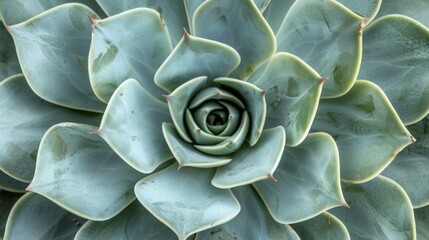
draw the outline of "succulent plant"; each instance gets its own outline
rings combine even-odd
[[[313,239],[426,239],[429,214],[429,174],[429,2],[422,0],[408,2],[404,0],[200,0],[82,1],[52,0],[48,1],[0,0],[0,11],[3,24],[0,30],[0,111],[0,233],[7,239]]]

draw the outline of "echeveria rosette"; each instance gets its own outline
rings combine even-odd
[[[35,237],[42,239],[76,235],[76,239],[113,238],[129,237],[139,239],[150,236],[165,239],[184,239],[196,232],[196,239],[238,238],[291,239],[319,237],[329,239],[365,238],[369,236],[415,238],[415,227],[425,223],[425,208],[416,209],[415,222],[412,207],[426,207],[429,198],[420,179],[425,178],[428,156],[426,149],[428,104],[426,64],[428,29],[410,18],[415,17],[424,24],[422,0],[399,9],[393,1],[366,0],[359,2],[344,0],[281,0],[261,1],[241,0],[127,1],[117,2],[98,0],[85,6],[64,0],[55,0],[45,4],[35,1],[20,11],[21,0],[13,7],[5,0],[0,0],[0,11],[7,26],[4,30],[6,51],[12,53],[1,70],[6,77],[19,72],[9,34],[14,38],[23,75],[16,75],[0,83],[1,98],[7,137],[1,140],[6,158],[0,159],[0,188],[20,194],[31,179],[30,191],[21,198],[12,210],[5,236]],[[51,224],[28,228],[42,214]],[[387,13],[406,13],[408,17],[398,15],[382,16]],[[100,115],[81,111],[104,112],[100,125]],[[32,173],[36,154],[38,158],[34,177]],[[12,204],[4,206],[0,210],[9,212]],[[30,209],[40,209],[42,213],[34,215]],[[411,135],[402,122],[410,125]],[[418,172],[415,176],[407,176],[410,171]],[[10,111],[15,108],[25,109],[21,112]],[[390,86],[387,70],[394,84]],[[425,236],[425,231],[417,231],[418,235]],[[377,228],[390,229],[380,233]]]

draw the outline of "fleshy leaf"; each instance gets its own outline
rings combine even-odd
[[[155,98],[148,92],[134,79],[130,79],[122,83],[112,96],[105,113],[99,129],[96,133],[100,135],[122,159],[135,169],[144,173],[149,173],[153,171],[164,162],[165,162],[173,157],[164,139],[161,127],[162,122],[171,121],[168,111],[167,105]]]
[[[350,236],[347,229],[343,223],[337,218],[333,215],[327,212],[325,212],[317,216],[308,220],[292,225],[293,228],[302,239],[318,239],[341,240],[350,240]]]
[[[266,91],[260,89],[254,85],[247,82],[236,80],[238,79],[226,78],[217,78],[214,82],[221,85],[232,89],[238,93],[240,97],[244,100],[243,102],[250,116],[250,129],[248,135],[248,139],[250,146],[254,146],[257,142],[264,127],[266,115],[267,110],[265,97]]]
[[[84,4],[95,11],[100,17],[105,17],[105,14],[98,4],[93,0],[87,1],[89,0],[30,0],[32,1],[24,0],[16,0],[12,1],[8,0],[0,0],[0,13],[4,22],[8,25],[12,25],[20,23],[25,21],[31,18],[52,8],[60,5],[73,2],[78,3]]]
[[[421,1],[398,0],[382,0],[380,11],[378,13],[377,17],[381,17],[385,15],[392,14],[400,14],[408,16],[422,23],[427,27],[429,27],[429,17],[428,19],[429,11],[429,2],[420,0]]]
[[[0,113],[0,127],[1,131],[0,138],[0,169],[9,175],[21,181],[30,182],[33,176],[38,146],[43,135],[51,126],[57,123],[68,121],[78,122],[98,125],[102,115],[63,108],[45,101],[38,97],[29,87],[23,75],[14,75],[0,83],[0,100],[1,104]]]
[[[272,0],[253,0],[253,1],[261,13],[263,13],[268,6],[271,1]]]
[[[226,189],[248,184],[261,180],[271,178],[280,161],[285,146],[286,138],[284,127],[278,126],[279,127],[264,130],[259,141],[254,147],[250,147],[247,143],[235,153],[233,154],[231,163],[218,168],[216,174],[211,183],[216,187]]]
[[[231,74],[231,78],[246,79],[261,63],[269,58],[275,51],[276,45],[275,40],[275,36],[256,6],[252,0],[237,0],[233,1],[227,0],[207,0],[197,8],[193,17],[194,34],[197,36],[210,39],[224,43],[234,48],[240,54],[241,62],[237,69]]]
[[[193,97],[205,87],[207,81],[207,77],[201,76],[190,80],[179,87],[175,89],[176,90],[166,97],[171,117],[178,132],[182,139],[189,143],[193,143],[187,132],[184,122],[185,117],[186,109],[189,105],[189,104]]]
[[[47,131],[40,144],[35,174],[31,184],[27,189],[42,195],[66,209],[82,217],[93,220],[106,220],[116,215],[135,199],[133,192],[133,186],[144,174],[136,171],[120,159],[99,136],[89,133],[96,130],[96,127],[79,124],[65,123],[54,126]]]
[[[173,232],[155,218],[141,205],[139,201],[136,200],[120,213],[111,219],[103,222],[93,221],[86,222],[74,238],[76,240],[93,240],[116,239],[128,239],[151,240],[155,239],[166,240],[176,240],[177,238]]]
[[[192,24],[193,14],[194,16],[195,10],[206,0],[184,0],[185,8],[187,16],[189,26],[191,34],[194,34],[194,32]]]
[[[29,84],[35,93],[47,101],[66,107],[76,109],[100,112],[104,110],[105,106],[94,94],[90,85],[87,66],[91,35],[91,26],[88,16],[95,18],[99,18],[93,11],[84,5],[72,3],[58,6],[17,25],[10,26],[9,29],[14,39],[22,70]]]
[[[253,184],[265,203],[273,218],[279,222],[287,224],[300,222],[311,218],[323,212],[328,209],[345,204],[340,185],[340,181],[338,151],[334,140],[328,135],[324,133],[310,133],[306,140],[296,147],[286,147],[279,165],[274,175],[277,182],[270,180],[259,181]]]
[[[131,9],[140,7],[149,8],[153,9],[159,12],[162,18],[165,22],[167,26],[172,40],[173,46],[178,43],[182,35],[182,29],[188,27],[186,13],[183,0],[142,0],[138,1],[132,0],[115,1],[107,0],[96,0],[102,8],[109,16],[117,14]]]
[[[343,222],[348,230],[352,239],[415,239],[416,232],[412,207],[408,197],[403,189],[395,182],[383,176],[378,176],[371,181],[361,184],[349,184],[345,183],[342,187],[349,206],[351,208],[335,208],[330,211]]]
[[[368,22],[372,20],[377,14],[379,10],[382,3],[382,0],[361,0],[357,1],[353,0],[336,0],[357,14],[363,17],[368,19]],[[393,0],[396,1],[398,0]]]
[[[25,192],[25,189],[28,185],[28,183],[17,180],[6,174],[1,171],[0,172],[0,191],[3,190],[20,193]],[[1,199],[0,201],[0,206],[1,204]],[[1,233],[0,235],[1,237]]]
[[[48,240],[72,239],[83,223],[85,223],[85,220],[70,213],[59,207],[49,200],[39,195],[32,193],[27,193],[17,201],[10,214],[6,228],[4,239],[19,239]]]
[[[399,183],[407,193],[414,207],[421,207],[429,204],[429,190],[427,186],[429,185],[429,175],[428,171],[429,161],[429,116],[428,116],[416,124],[408,126],[408,128],[417,141],[401,151],[392,163],[383,171],[383,175],[392,179]]]
[[[337,97],[344,94],[353,86],[359,69],[362,51],[361,47],[362,41],[362,36],[363,19],[335,1],[331,0],[301,0],[295,2],[290,9],[283,22],[277,34],[277,51],[288,52],[297,56],[318,72],[321,76],[330,78],[324,85],[322,97]]]
[[[379,19],[368,26],[364,32],[364,40],[362,64],[359,74],[359,79],[369,79],[381,87],[384,91],[401,118],[405,124],[411,124],[420,120],[429,113],[429,63],[427,60],[429,57],[429,30],[418,22],[404,16],[394,15],[390,15]]]
[[[227,137],[226,136],[222,136],[214,135],[210,133],[208,133],[202,130],[201,129],[195,121],[190,110],[186,109],[185,119],[186,125],[188,132],[194,141],[194,143],[204,145],[210,145],[219,143],[227,139]]]
[[[215,167],[229,163],[231,160],[226,157],[222,156],[214,156],[202,153],[198,150],[191,144],[186,142],[180,137],[175,128],[173,124],[169,123],[163,123],[162,128],[165,139],[171,151],[179,164],[180,168],[185,166],[194,167],[199,167],[204,168]]]
[[[270,3],[263,13],[264,18],[265,18],[273,32],[275,33],[279,30],[280,26],[284,19],[288,11],[291,6],[295,1],[296,0],[271,0]]]
[[[209,81],[211,81],[215,78],[220,77],[227,76],[240,64],[240,56],[234,49],[222,43],[192,36],[185,32],[184,36],[167,59],[157,71],[154,79],[156,84],[167,91],[171,92],[184,83],[196,77],[203,76],[207,76]]]
[[[146,209],[175,232],[179,239],[183,240],[192,234],[224,223],[235,217],[240,212],[240,205],[230,190],[225,190],[219,189],[211,185],[210,182],[214,174],[214,169],[184,168],[177,172],[178,165],[175,164],[167,168],[151,175],[143,179],[136,184],[135,189],[136,196]]]
[[[172,49],[168,33],[159,13],[154,10],[140,8],[135,9],[101,20],[94,20],[92,41],[89,56],[89,72],[91,83],[95,93],[102,101],[107,102],[117,87],[125,80],[131,78],[138,80],[141,85],[153,95],[161,99],[164,93],[153,81],[155,73],[170,53]]]
[[[9,191],[0,190],[0,236],[3,237],[4,235],[6,225],[9,214],[16,201],[21,197],[21,194],[8,192]]]
[[[249,80],[261,89],[266,89],[267,114],[265,128],[275,127],[280,125],[284,127],[286,131],[287,138],[286,142],[288,146],[295,146],[302,142],[308,133],[315,116],[318,105],[323,83],[326,79],[319,76],[314,70],[301,60],[295,56],[287,53],[277,53],[270,61],[264,72],[258,79]]]
[[[0,19],[0,81],[1,81],[13,75],[20,73],[21,71],[16,52],[14,43],[12,38],[4,26]]]
[[[336,142],[340,153],[341,165],[341,177],[343,181],[355,182],[358,183],[368,181],[379,174],[396,156],[403,148],[412,143],[414,139],[405,127],[394,110],[389,101],[381,89],[376,85],[368,81],[359,80],[355,84],[353,88],[344,96],[334,99],[320,100],[318,111],[311,130],[327,132],[332,135]]]
[[[426,207],[415,209],[414,210],[415,221],[416,225],[417,233],[417,239],[429,239],[429,228],[426,227],[429,225],[429,206],[426,206]]]
[[[241,205],[241,212],[232,220],[219,226],[197,233],[196,240],[208,240],[231,239],[249,239],[272,240],[299,240],[299,238],[292,228],[286,225],[281,224],[277,222],[270,216],[263,203],[260,199],[257,194],[251,186],[242,186],[244,187],[237,188],[233,190],[234,194],[237,198]]]

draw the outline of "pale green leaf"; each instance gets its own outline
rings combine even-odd
[[[114,0],[96,0],[102,8],[109,16],[117,14],[131,9],[140,7],[149,8],[153,9],[159,12],[162,18],[165,22],[169,31],[173,45],[177,44],[182,36],[182,28],[188,28],[187,18],[184,4],[183,0],[141,0],[137,1],[133,0],[124,0],[120,1]]]
[[[28,190],[42,195],[73,213],[91,220],[106,220],[116,215],[135,199],[132,186],[145,175],[136,171],[120,159],[99,136],[89,133],[96,130],[96,127],[81,124],[63,123],[54,126],[47,131],[40,144],[35,174]]]
[[[241,212],[232,220],[219,226],[197,233],[196,240],[242,239],[277,240],[299,240],[299,238],[292,228],[286,225],[281,224],[277,222],[272,218],[257,194],[251,186],[242,186],[244,187],[237,188],[233,190],[234,194],[237,198],[241,205]]]
[[[100,221],[89,221],[83,225],[83,226],[76,235],[74,239],[77,240],[97,240],[116,239],[139,240],[153,240],[157,239],[162,240],[177,240],[176,235],[169,229],[155,218],[141,205],[139,201],[136,200],[120,213],[111,219],[106,221],[98,222]]]
[[[370,24],[364,31],[364,40],[362,64],[359,74],[359,78],[371,80],[382,88],[405,124],[411,124],[417,122],[429,113],[429,30],[419,23],[405,16],[391,15],[379,19]]]
[[[105,14],[95,0],[30,0],[32,1],[24,0],[12,0],[14,1],[6,0],[0,0],[0,13],[4,22],[8,25],[12,25],[20,23],[25,21],[31,18],[52,8],[60,5],[73,2],[78,3],[84,4],[95,11],[100,17],[105,17]]]
[[[275,127],[280,125],[285,128],[287,137],[286,143],[290,146],[295,146],[302,142],[308,133],[316,113],[322,89],[322,83],[327,80],[320,77],[314,70],[301,60],[295,56],[287,53],[277,53],[271,60],[261,76],[257,79],[251,79],[250,82],[262,89],[266,89],[267,114],[265,128]]]
[[[214,169],[184,168],[177,172],[178,165],[175,164],[167,168],[151,175],[138,182],[135,187],[135,192],[138,199],[149,212],[175,232],[179,239],[183,240],[194,233],[208,229],[227,222],[236,216],[240,210],[240,205],[230,190],[225,190],[219,189],[211,185],[210,182],[214,174]]]
[[[99,18],[90,8],[80,4],[72,3],[58,6],[17,25],[10,26],[9,29],[14,39],[20,63],[24,74],[31,87],[36,94],[48,101],[65,107],[83,110],[101,112],[104,110],[105,106],[94,94],[90,85],[88,73],[88,54],[90,46],[91,32],[91,24],[87,17]]]
[[[23,194],[19,194],[6,191],[0,189],[0,238],[4,236],[4,234],[9,214],[15,203],[19,198]]]
[[[102,101],[107,102],[117,87],[125,80],[131,78],[138,80],[140,84],[154,96],[161,99],[164,92],[159,87],[154,84],[154,77],[157,70],[168,56],[172,50],[172,48],[167,30],[158,12],[154,10],[145,8],[139,8],[124,12],[114,16],[101,20],[94,20],[92,41],[89,56],[89,72],[91,83],[95,93]]]
[[[360,1],[352,0],[336,0],[357,14],[363,17],[368,19],[368,21],[372,21],[379,11],[380,7],[382,3],[382,0],[358,0]],[[398,0],[393,0],[396,1]]]
[[[271,0],[270,3],[263,13],[264,18],[265,18],[273,32],[275,33],[279,30],[280,26],[284,19],[289,9],[295,1],[296,0]]]
[[[209,168],[218,166],[226,164],[232,160],[224,156],[214,156],[203,153],[198,150],[191,144],[184,141],[177,132],[173,124],[169,123],[163,123],[162,128],[165,139],[170,149],[178,163],[180,168],[189,166],[190,167],[194,167]]]
[[[429,174],[428,170],[429,164],[429,116],[417,123],[407,127],[416,139],[416,142],[407,147],[402,151],[398,155],[395,159],[382,173],[384,175],[398,182],[404,189],[407,193],[414,207],[421,207],[429,204],[429,190],[427,186],[429,185]]]
[[[240,54],[241,62],[237,69],[231,75],[232,78],[245,79],[263,62],[269,58],[275,51],[276,46],[274,34],[252,0],[237,0],[233,1],[227,0],[207,0],[197,8],[194,15],[192,24],[194,28],[194,34],[197,36],[210,39],[224,43],[234,48]]]
[[[222,43],[202,38],[192,36],[185,32],[183,37],[169,57],[166,60],[157,71],[154,79],[156,84],[169,92],[171,92],[184,83],[196,77],[207,75],[209,82],[218,77],[228,76],[240,63],[240,56],[234,49]]]
[[[21,72],[21,69],[18,60],[13,40],[11,36],[7,30],[4,26],[2,21],[0,19],[0,82],[6,78]]]
[[[382,0],[380,11],[378,13],[377,17],[381,17],[385,15],[392,14],[402,14],[410,17],[422,23],[427,27],[429,27],[429,1],[425,0],[412,0],[414,1],[406,0]]]
[[[429,239],[429,227],[428,229],[429,223],[429,206],[426,206],[426,207],[415,209],[414,208],[414,213],[416,225],[417,233],[417,239]]]
[[[300,222],[311,218],[327,210],[338,206],[345,205],[345,201],[341,192],[340,181],[338,151],[334,140],[328,135],[324,133],[310,133],[304,142],[295,147],[286,147],[279,165],[273,175],[277,181],[267,180],[256,182],[254,186],[262,198],[271,214],[278,222],[287,224]]]
[[[86,220],[76,216],[59,207],[49,200],[39,195],[32,193],[27,193],[17,201],[10,214],[6,228],[4,239],[11,239],[52,240],[63,240],[72,239],[81,226]]]
[[[84,112],[63,108],[45,101],[37,96],[29,87],[23,75],[15,75],[0,83],[0,100],[1,104],[0,113],[1,116],[0,121],[0,170],[8,174],[21,181],[28,182],[33,178],[34,171],[37,152],[40,140],[45,132],[54,124],[67,121],[98,125],[102,116],[98,114]]]
[[[231,78],[217,78],[214,82],[228,88],[232,89],[239,94],[249,114],[250,118],[250,127],[249,132],[247,137],[249,142],[250,146],[254,146],[257,142],[264,127],[266,116],[267,109],[265,97],[266,91],[260,89],[256,86],[250,83]]]
[[[317,114],[311,130],[327,132],[332,135],[336,142],[340,153],[341,167],[341,177],[343,181],[358,182],[356,183],[368,181],[379,174],[396,156],[403,148],[412,143],[414,139],[405,127],[394,110],[388,99],[380,88],[372,82],[360,80],[354,86],[347,94],[339,98],[322,100],[320,102]]]
[[[261,180],[271,178],[280,161],[285,146],[286,138],[284,127],[278,126],[279,127],[264,130],[261,135],[261,137],[256,145],[251,148],[247,143],[232,155],[232,160],[229,164],[219,167],[211,183],[216,187],[226,189],[249,184]]]
[[[321,76],[330,78],[324,85],[322,97],[337,97],[344,94],[352,87],[358,73],[359,69],[362,51],[361,47],[362,41],[362,29],[363,19],[346,8],[337,2],[332,0],[297,0],[291,7],[282,24],[276,36],[277,40],[277,52],[288,52],[297,56],[318,72]]]
[[[100,128],[97,132],[124,161],[137,170],[145,173],[149,173],[153,171],[164,162],[165,162],[173,157],[164,139],[161,127],[163,122],[170,122],[171,121],[166,104],[155,98],[134,79],[130,79],[123,82],[113,95],[107,107],[101,123]]]
[[[302,239],[313,239],[346,240],[350,240],[350,236],[347,229],[343,223],[337,218],[333,215],[327,212],[325,212],[317,216],[308,220],[292,225],[293,228]]]
[[[344,194],[350,208],[336,208],[329,211],[342,221],[348,230],[352,239],[360,240],[375,239],[387,239],[392,240],[415,239],[416,232],[412,206],[408,197],[403,189],[395,182],[383,176],[378,176],[371,181],[361,184],[348,184],[346,183],[342,186]]]
[[[5,190],[11,192],[15,192],[20,193],[25,192],[25,189],[29,184],[25,182],[20,181],[12,177],[1,171],[0,172],[0,190]],[[1,200],[0,203],[1,205]]]

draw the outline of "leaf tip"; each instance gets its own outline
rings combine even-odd
[[[100,129],[98,129],[95,131],[89,132],[89,134],[100,136]]]
[[[169,98],[169,95],[162,94],[162,96],[167,102]]]
[[[330,78],[328,77],[322,77],[318,79],[321,84],[322,82],[322,84],[328,80]]]
[[[411,143],[415,143],[417,140],[411,135],[410,137]]]
[[[350,206],[349,205],[345,200],[342,204],[342,206],[347,208],[350,209]]]
[[[177,171],[181,170],[184,166],[184,164],[183,163],[179,163],[179,165]]]
[[[272,173],[268,173],[267,176],[269,180],[273,180],[271,181],[277,182],[277,180],[273,175]]]
[[[363,30],[366,25],[368,21],[368,18],[363,18],[361,24],[360,23],[358,34],[361,35],[362,35]]]
[[[183,31],[183,36],[185,39],[189,38],[190,35],[184,26]]]

